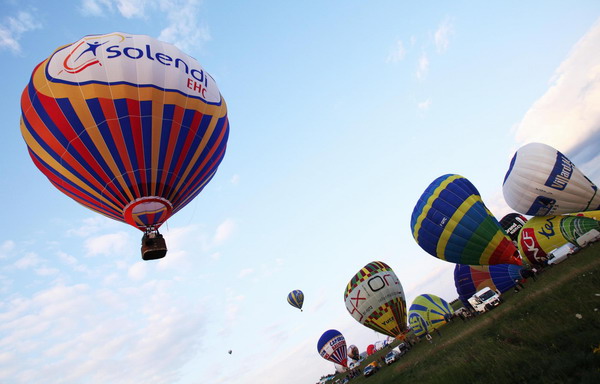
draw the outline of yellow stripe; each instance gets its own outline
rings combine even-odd
[[[479,196],[474,195],[470,195],[467,199],[466,198],[460,206],[459,206],[446,225],[439,238],[436,250],[437,257],[443,260],[446,260],[445,253],[445,249],[447,245],[448,241],[454,230],[460,221],[471,207],[477,202],[481,200]]]
[[[38,143],[22,123],[21,128],[22,135],[30,149],[46,163],[48,164],[48,167],[54,170],[63,177],[67,179],[72,183],[76,185],[83,190],[87,191],[90,195],[94,196],[97,200],[117,211],[121,211],[121,208],[117,207],[103,196],[99,194],[94,190],[90,188],[88,184],[83,182],[51,157]],[[94,208],[86,205],[87,208],[96,211]]]
[[[488,265],[491,256],[502,240],[505,236],[502,232],[503,231],[498,230],[498,231],[487,245],[480,258],[480,264],[483,265]]]
[[[418,233],[423,221],[427,215],[429,211],[434,200],[438,198],[440,194],[447,186],[449,184],[455,180],[463,177],[459,175],[453,175],[448,177],[441,183],[439,187],[435,189],[431,196],[428,198],[427,202],[423,207],[422,213],[419,216],[416,223],[413,231],[413,235],[414,239],[418,241]]]

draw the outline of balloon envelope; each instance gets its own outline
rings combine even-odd
[[[411,219],[411,228],[413,237],[422,249],[433,256],[454,263],[474,265],[485,265],[509,263],[518,265],[522,264],[516,247],[505,233],[498,222],[484,204],[479,193],[473,184],[460,175],[448,174],[436,179],[430,184],[422,195],[414,208]]]
[[[375,353],[376,351],[375,346],[372,344],[371,344],[367,346],[367,350],[366,351],[368,356],[369,356]]]
[[[468,299],[485,286],[503,293],[514,287],[516,279],[521,279],[522,277],[520,273],[523,268],[520,266],[509,264],[503,264],[488,266],[473,266],[456,264],[454,271],[454,280],[459,298],[466,307],[470,306]]]
[[[342,334],[336,330],[332,329],[323,333],[317,344],[317,350],[321,356],[325,359],[346,367],[347,367],[347,349],[345,340]]]
[[[531,263],[542,264],[547,258],[547,254],[551,251],[569,242],[575,244],[578,237],[593,229],[600,230],[600,222],[591,218],[579,216],[561,215],[556,216],[539,216],[531,218],[522,229],[519,238],[519,245],[521,253],[528,258]]]
[[[509,213],[502,218],[499,222],[501,226],[513,242],[517,242],[519,235],[520,231],[527,221],[526,217],[518,213]]]
[[[146,36],[115,32],[103,35],[86,36],[74,43],[61,47],[35,68],[21,99],[21,131],[33,162],[57,189],[89,209],[116,220],[130,224],[142,230],[156,229],[198,195],[213,177],[225,153],[229,129],[226,105],[214,81],[196,60],[171,45]]]
[[[350,345],[347,350],[347,356],[352,359],[357,360],[359,359],[359,351],[356,345]]]
[[[408,315],[409,319],[409,323],[416,336],[421,336],[426,333],[445,324],[447,316],[452,316],[453,311],[448,302],[437,296],[432,294],[423,294],[415,298],[409,309]],[[413,316],[418,313],[419,317]]]
[[[301,310],[302,310],[303,303],[304,299],[304,295],[302,291],[300,290],[294,290],[288,294],[287,300],[289,304]]]
[[[596,185],[589,180],[565,155],[551,146],[540,143],[531,143],[522,147],[516,152],[511,161],[503,183],[503,194],[508,205],[516,211],[527,215],[538,216],[544,216],[600,209],[600,195]]]
[[[395,337],[406,331],[406,308],[404,291],[400,282],[393,270],[386,263],[375,261],[368,264],[356,273],[347,285],[344,296],[346,308],[353,318],[365,326],[383,334]]]

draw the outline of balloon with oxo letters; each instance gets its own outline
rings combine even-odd
[[[386,264],[380,261],[374,261],[361,268],[352,278],[345,289],[344,298],[346,308],[353,318],[365,326],[383,334],[394,337],[400,336],[407,330],[406,319],[406,308],[404,291],[400,282],[393,270]]]

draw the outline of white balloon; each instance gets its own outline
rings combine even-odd
[[[596,185],[589,180],[566,156],[554,148],[543,143],[530,143],[520,148],[515,154],[505,177],[503,187],[503,192],[506,202],[511,208],[520,213],[533,216],[542,216],[596,210],[600,209],[600,194]]]

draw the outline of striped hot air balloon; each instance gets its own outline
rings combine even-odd
[[[302,312],[302,308],[304,300],[304,295],[302,291],[300,290],[292,290],[288,295],[287,300],[289,304],[301,310]]]
[[[226,105],[213,79],[197,61],[174,46],[146,36],[116,32],[100,35],[91,35],[59,48],[35,68],[21,98],[21,131],[33,162],[57,189],[84,206],[107,217],[130,224],[146,233],[145,241],[148,246],[159,240],[158,228],[199,194],[215,174],[225,152],[229,129]],[[148,251],[143,258],[160,258],[166,253],[166,245],[163,252]]]

